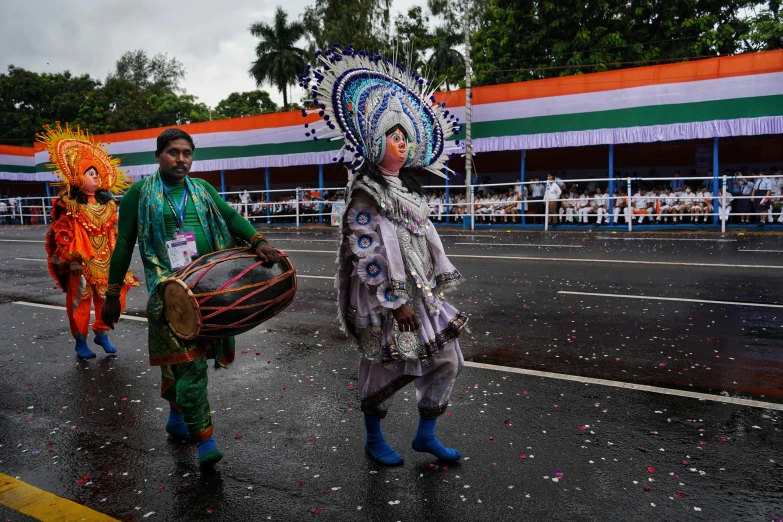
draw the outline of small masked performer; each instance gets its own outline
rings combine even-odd
[[[385,60],[346,48],[316,55],[321,63],[301,79],[310,85],[314,104],[319,107],[324,122],[306,125],[308,135],[318,139],[345,139],[345,145],[336,158],[349,154],[351,171],[336,281],[340,325],[356,339],[360,353],[359,386],[366,433],[365,452],[381,465],[401,465],[404,459],[385,441],[380,427],[397,391],[410,383],[415,385],[420,421],[412,446],[415,451],[430,453],[447,462],[461,459],[460,451],[444,447],[435,436],[436,419],[445,412],[455,380],[464,364],[458,341],[468,319],[445,300],[443,293],[456,287],[463,278],[447,258],[441,241],[429,218],[428,201],[411,169],[420,168],[446,178],[448,154],[459,149],[445,141],[459,130],[456,121],[433,96],[433,89],[424,79]]]
[[[119,160],[110,157],[100,143],[79,128],[62,127],[58,122],[55,128],[49,127],[38,138],[50,155],[50,165],[60,177],[62,186],[52,210],[52,224],[46,238],[46,249],[50,274],[66,294],[66,310],[78,357],[87,359],[95,357],[87,342],[93,304],[96,315],[92,328],[95,335],[94,342],[103,348],[107,354],[114,354],[118,351],[111,343],[108,336],[109,327],[100,319],[100,312],[107,289],[110,260],[116,243],[117,207],[113,197],[129,186],[129,178],[119,170]],[[121,286],[120,295],[123,310],[128,288],[140,285],[132,273],[127,270]]]

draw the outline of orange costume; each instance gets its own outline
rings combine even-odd
[[[91,306],[94,305],[96,318],[91,326],[96,336],[94,341],[110,354],[117,353],[108,338],[108,328],[99,317],[108,284],[110,260],[116,242],[117,206],[113,198],[129,186],[129,178],[119,170],[119,160],[110,157],[100,143],[79,128],[61,127],[58,121],[55,128],[47,127],[38,137],[50,155],[52,163],[46,166],[55,169],[61,178],[59,185],[63,187],[52,209],[52,225],[46,237],[46,248],[50,273],[57,283],[66,293],[66,306],[71,332],[76,340],[77,356],[84,358],[96,357],[87,345]],[[123,310],[128,289],[140,284],[129,270],[119,291]]]

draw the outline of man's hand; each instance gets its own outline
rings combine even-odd
[[[279,262],[281,257],[279,252],[265,241],[260,241],[256,248],[256,253],[259,259],[260,260],[265,263],[274,264]]]
[[[71,274],[77,276],[82,276],[84,272],[84,266],[77,262],[71,262],[69,266]]]
[[[419,329],[421,325],[412,307],[408,304],[404,304],[391,312],[397,322],[400,331],[415,331]]]
[[[106,296],[104,302],[101,312],[102,321],[113,330],[121,315],[121,305],[119,297]]]

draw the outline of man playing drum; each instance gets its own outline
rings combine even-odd
[[[223,457],[212,438],[213,422],[207,397],[207,358],[214,358],[216,368],[225,367],[234,359],[234,338],[184,341],[175,335],[166,322],[161,283],[176,270],[190,263],[192,258],[235,246],[237,239],[250,243],[260,260],[275,264],[280,258],[279,254],[250,223],[226,203],[208,182],[187,176],[193,161],[194,144],[190,135],[179,129],[166,129],[157,139],[156,159],[159,165],[158,171],[133,185],[122,198],[119,214],[119,233],[109,275],[109,285],[102,313],[103,321],[112,328],[120,316],[119,288],[130,262],[134,246],[137,239],[145,271],[149,299],[148,306],[150,365],[162,367],[161,396],[171,404],[166,430],[174,436],[196,441],[200,463],[206,467],[215,464]]]

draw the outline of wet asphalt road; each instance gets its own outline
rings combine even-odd
[[[405,467],[381,469],[364,458],[362,417],[358,407],[356,357],[334,325],[334,296],[331,280],[301,277],[296,301],[285,313],[238,339],[237,361],[228,371],[210,372],[210,398],[216,421],[216,441],[226,455],[216,474],[201,474],[191,447],[165,438],[166,405],[158,396],[159,372],[147,366],[145,322],[123,320],[112,338],[121,356],[80,363],[74,356],[64,311],[12,304],[16,301],[61,305],[63,299],[46,272],[41,241],[44,229],[0,228],[1,261],[0,324],[8,336],[0,349],[0,471],[123,520],[414,520],[418,519],[619,520],[771,520],[783,516],[779,460],[780,412],[643,392],[466,367],[458,379],[449,411],[438,424],[441,440],[462,450],[466,460],[447,467],[408,448],[417,420],[414,393],[404,389],[384,426],[387,439],[405,456]],[[460,340],[467,357],[486,363],[783,403],[780,308],[716,303],[644,300],[634,296],[782,305],[783,300],[775,289],[783,268],[783,237],[771,234],[648,234],[572,233],[465,232],[441,229],[446,250],[467,281],[450,301],[471,315],[472,331]],[[333,232],[277,229],[269,232],[270,242],[288,251],[301,276],[330,277],[334,268]],[[144,291],[133,291],[127,313],[142,313],[146,299]],[[626,295],[630,298],[595,296],[584,293]],[[0,510],[7,520],[25,519]],[[140,262],[131,267],[141,276]]]

